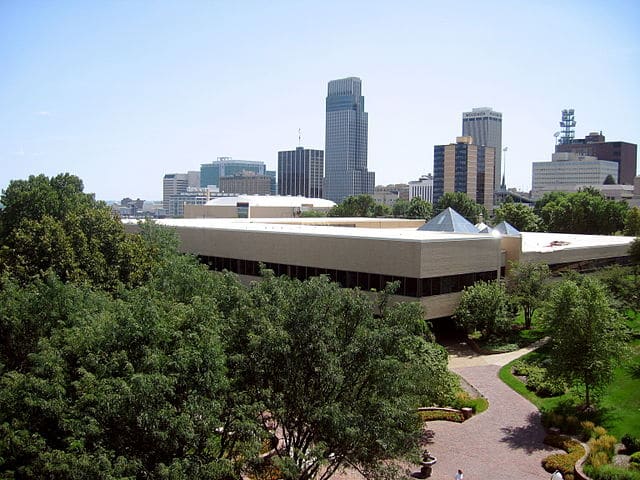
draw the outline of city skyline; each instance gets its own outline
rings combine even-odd
[[[130,196],[161,200],[163,174],[193,170],[222,156],[263,161],[271,171],[277,165],[277,152],[298,144],[298,129],[302,130],[301,146],[324,150],[326,84],[332,79],[357,76],[365,83],[369,125],[368,170],[376,172],[376,184],[405,183],[433,170],[433,146],[447,143],[459,133],[461,113],[486,105],[503,114],[503,145],[509,149],[503,164],[509,188],[531,189],[531,162],[550,160],[562,108],[575,108],[577,138],[601,130],[608,140],[639,143],[640,33],[634,28],[640,19],[640,7],[634,1],[545,3],[515,5],[509,2],[462,2],[456,10],[436,2],[355,2],[347,5],[331,1],[309,6],[291,2],[220,4],[200,2],[83,3],[69,0],[53,4],[11,1],[0,3],[0,126],[0,189],[31,174],[69,172],[82,178],[86,190],[107,201]]]

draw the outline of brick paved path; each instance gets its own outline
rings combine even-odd
[[[433,444],[426,446],[438,459],[431,477],[435,480],[453,479],[458,467],[464,470],[465,480],[537,480],[548,479],[549,475],[541,466],[541,460],[555,450],[542,444],[544,432],[540,422],[539,413],[533,405],[500,381],[497,376],[500,367],[496,365],[485,365],[460,368],[454,370],[480,391],[489,401],[489,410],[472,418],[461,424],[441,421],[427,423],[427,429],[434,433]]]

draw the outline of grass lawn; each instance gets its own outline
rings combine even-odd
[[[640,339],[637,338],[630,343],[632,354],[627,357],[622,365],[616,369],[612,380],[600,398],[600,406],[601,416],[598,422],[619,439],[627,432],[640,438],[640,375],[633,373],[630,367],[640,364]],[[540,410],[551,411],[563,404],[569,402],[578,403],[579,401],[572,392],[556,397],[542,398],[529,391],[523,383],[511,373],[511,362],[500,370],[499,375],[500,379],[535,405]],[[540,357],[546,355],[545,347],[527,355],[523,359]]]

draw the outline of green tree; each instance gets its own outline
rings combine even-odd
[[[429,220],[433,215],[433,205],[419,197],[413,197],[410,201],[407,209],[405,213],[406,218],[410,218],[421,219]]]
[[[592,188],[586,188],[578,192],[572,193],[558,193],[546,194],[536,205],[535,210],[542,220],[543,229],[547,231],[561,233],[592,234],[611,234],[622,230],[628,206],[625,202],[619,202],[608,200],[598,191]]]
[[[83,186],[80,179],[67,173],[50,178],[43,175],[32,176],[27,180],[13,180],[0,198],[4,207],[0,212],[0,270],[9,272],[24,282],[43,277],[51,272],[64,281],[87,281],[99,287],[115,290],[119,282],[130,284],[141,281],[145,275],[144,266],[135,258],[146,258],[139,242],[128,238],[120,221],[104,203],[95,201],[92,195],[83,193]],[[143,270],[134,270],[138,266]]]
[[[624,232],[623,232],[625,236],[640,236],[640,208],[636,206],[636,207],[631,208],[627,211],[624,222]]]
[[[237,337],[235,347],[229,356],[238,362],[231,367],[243,376],[249,392],[268,414],[264,422],[280,432],[283,442],[277,453],[277,462],[285,478],[297,479],[328,478],[348,464],[368,473],[382,468],[385,460],[415,452],[420,434],[420,423],[416,417],[416,406],[450,398],[452,381],[446,367],[446,354],[441,347],[425,339],[430,336],[420,304],[402,304],[384,308],[381,318],[374,318],[372,303],[360,292],[341,288],[323,276],[302,282],[265,272],[265,279],[252,287],[249,303],[242,305],[243,312],[230,327]]]
[[[582,385],[585,390],[585,406],[590,407],[592,403],[592,390],[605,385],[612,379],[613,369],[623,355],[625,342],[624,323],[610,305],[610,298],[604,286],[594,278],[574,276],[570,279],[565,279],[552,290],[549,300],[543,311],[544,319],[547,324],[551,338],[550,372],[573,385]]]
[[[523,309],[525,322],[525,329],[530,329],[534,312],[543,302],[547,287],[545,284],[550,275],[550,270],[547,264],[541,263],[533,263],[525,262],[513,263],[512,261],[507,278],[507,290]]]
[[[629,249],[629,253],[630,259],[634,267],[634,274],[637,282],[638,276],[638,270],[640,267],[640,237],[637,237],[630,245]]]
[[[496,334],[501,335],[510,329],[512,321],[509,311],[509,303],[507,293],[503,282],[497,281],[480,281],[469,287],[464,288],[459,304],[455,312],[454,317],[457,325],[462,328],[469,334],[475,332],[481,332],[484,337]]]
[[[392,212],[394,217],[405,217],[407,211],[409,207],[409,201],[404,199],[399,199],[394,202],[392,209]]]
[[[611,174],[608,174],[603,183],[605,185],[615,185],[616,183],[615,179],[614,178]]]
[[[346,198],[340,203],[328,211],[328,216],[335,217],[372,217],[390,214],[391,210],[386,206],[376,203],[372,195],[362,194],[360,195],[350,196]]]
[[[248,459],[256,458],[265,431],[255,418],[261,407],[247,403],[246,397],[234,390],[237,381],[229,367],[221,332],[227,333],[226,318],[243,303],[247,293],[233,276],[210,272],[193,257],[177,254],[175,235],[152,224],[144,224],[140,238],[154,258],[146,285],[130,289],[119,289],[117,298],[87,286],[61,282],[51,275],[22,286],[5,276],[0,287],[0,410],[0,478],[121,478],[236,479]]]
[[[494,220],[496,224],[503,221],[507,222],[514,226],[517,230],[528,232],[534,232],[538,231],[541,220],[534,212],[531,207],[523,203],[505,202],[498,206],[494,211]]]
[[[486,208],[472,200],[469,196],[462,192],[447,192],[435,204],[433,209],[435,215],[450,207],[472,223],[478,223],[481,214],[486,220],[487,216]]]

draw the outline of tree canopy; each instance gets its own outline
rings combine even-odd
[[[588,234],[611,234],[623,230],[625,217],[628,209],[627,202],[607,200],[599,191],[592,188],[586,188],[575,193],[553,192],[545,194],[536,204],[534,211],[542,220],[542,227],[544,231],[563,233]]]
[[[572,384],[582,385],[585,389],[585,406],[591,406],[593,389],[606,385],[612,378],[613,369],[624,353],[624,324],[610,304],[610,299],[606,290],[600,282],[587,276],[583,277],[574,276],[559,283],[552,291],[548,302],[544,309],[544,318],[548,326],[551,338],[551,361],[549,368],[552,373]]]
[[[629,236],[633,236],[640,237],[640,207],[635,207],[629,208],[626,214],[624,222],[624,235]]]
[[[342,289],[324,277],[298,281],[265,271],[263,280],[245,288],[234,274],[211,272],[194,257],[178,253],[176,234],[152,223],[140,223],[140,234],[130,238],[102,204],[82,192],[81,181],[65,175],[49,179],[43,176],[12,183],[3,198],[8,209],[1,213],[3,265],[0,289],[0,477],[64,479],[98,478],[199,479],[230,480],[263,467],[259,452],[277,433],[276,464],[283,479],[327,478],[346,465],[355,466],[372,477],[387,467],[387,459],[416,453],[421,431],[416,406],[448,402],[455,382],[447,369],[447,353],[434,342],[418,302],[389,306],[385,296],[378,302],[379,316],[371,300],[361,291]],[[32,246],[31,257],[12,262],[10,256],[20,252],[20,241]]]
[[[392,211],[391,208],[386,205],[377,203],[371,195],[365,194],[359,194],[361,195],[350,196],[345,199],[334,207],[328,212],[328,216],[335,217],[374,217],[390,215]]]
[[[547,264],[539,263],[520,262],[518,263],[511,263],[507,279],[507,291],[512,295],[515,300],[523,309],[526,329],[531,328],[532,319],[535,311],[542,303],[547,289],[546,281],[550,276],[550,270]]]
[[[462,328],[468,333],[479,332],[484,336],[503,333],[511,327],[511,319],[507,293],[503,281],[478,281],[474,285],[464,288],[460,301],[454,315],[457,325]]]
[[[477,224],[481,214],[484,219],[488,218],[486,209],[481,205],[477,203],[466,194],[462,192],[447,192],[435,204],[433,210],[435,215],[450,207],[471,222],[471,223]]]
[[[27,180],[16,180],[11,182],[0,198],[4,207],[0,212],[0,271],[7,271],[23,282],[53,273],[63,281],[86,281],[102,288],[115,289],[118,283],[133,284],[141,282],[148,268],[144,263],[147,257],[138,238],[125,235],[121,222],[104,203],[95,201],[93,195],[83,193],[83,184],[79,178],[67,173],[50,178],[43,175],[32,176]]]
[[[500,222],[505,221],[512,225],[520,231],[527,232],[534,232],[539,231],[541,220],[534,212],[532,208],[523,203],[505,202],[494,209],[494,220],[496,224]]]

